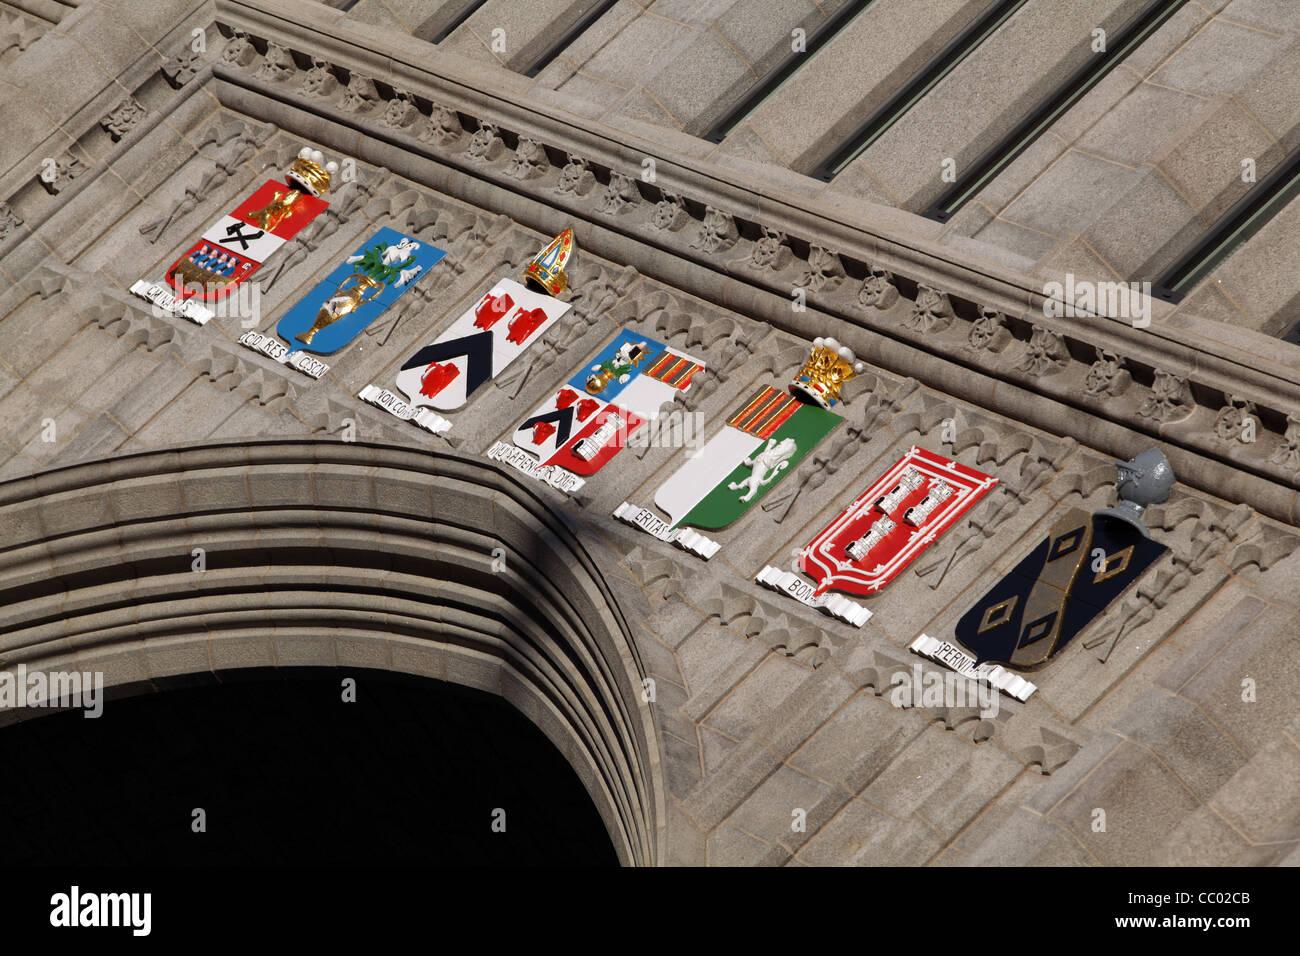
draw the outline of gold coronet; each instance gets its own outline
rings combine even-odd
[[[810,356],[790,385],[790,390],[798,396],[804,396],[821,407],[828,410],[841,402],[840,389],[844,383],[854,378],[865,370],[865,364],[858,361],[852,349],[839,343],[834,339],[817,337],[814,341]]]
[[[572,228],[567,228],[558,235],[530,261],[524,271],[525,285],[556,297],[567,288],[568,281],[565,269],[575,248],[574,234]]]
[[[338,164],[332,161],[326,163],[324,155],[321,151],[304,146],[285,173],[286,179],[290,184],[317,198],[329,190],[332,175],[338,172]]]
[[[301,185],[307,193],[317,197],[328,191],[331,183],[331,176],[329,171],[323,166],[309,158],[299,157],[294,160],[286,174],[293,184]]]

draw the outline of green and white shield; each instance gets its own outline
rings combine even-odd
[[[727,419],[726,426],[657,490],[655,505],[669,516],[673,527],[688,526],[712,530],[724,528],[739,518],[797,465],[812,448],[843,420],[838,416],[813,405],[803,403],[789,393],[767,386],[758,390]]]

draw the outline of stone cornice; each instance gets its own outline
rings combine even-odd
[[[948,292],[1014,315],[1043,316],[1044,293],[1041,282],[961,250],[873,220],[870,213],[877,210],[893,218],[920,218],[862,201],[849,208],[756,179],[747,179],[728,168],[623,129],[614,130],[588,118],[576,116],[525,93],[531,83],[506,85],[504,71],[477,70],[471,74],[460,68],[465,61],[437,54],[436,47],[409,37],[384,34],[382,39],[329,9],[311,9],[311,21],[302,19],[303,4],[289,0],[265,0],[256,8],[235,0],[216,0],[218,21],[274,32],[280,42],[299,40],[302,53],[331,54],[336,66],[371,72],[372,77],[430,98],[477,121],[489,121],[514,134],[578,156],[599,167],[638,178],[645,158],[655,159],[658,190],[726,211],[736,219],[768,227],[913,278],[929,276]],[[1290,407],[1300,411],[1300,366],[1249,353],[1234,358],[1206,352],[1186,343],[1181,329],[1162,327],[1159,321],[1173,310],[1166,302],[1152,301],[1153,325],[1136,330],[1128,320],[1093,314],[1049,320],[1064,333],[1078,333],[1080,340],[1161,367],[1198,368],[1207,381],[1221,372],[1223,384],[1250,382],[1266,389],[1280,385]],[[682,253],[710,265],[710,256],[693,250]],[[1294,348],[1279,342],[1277,350],[1300,355]],[[268,12],[277,6],[284,11],[279,17]]]
[[[504,211],[534,228],[547,229],[576,217],[583,246],[709,300],[804,336],[824,331],[828,321],[871,362],[1058,434],[1070,433],[1113,455],[1129,455],[1153,438],[1165,443],[1183,480],[1215,494],[1247,501],[1271,517],[1294,523],[1300,443],[1300,377],[1295,370],[1236,350],[1202,351],[1159,322],[1167,307],[1154,302],[1155,322],[1146,330],[1107,316],[1044,317],[1042,296],[1022,277],[931,242],[878,227],[667,148],[585,124],[546,104],[524,106],[518,92],[477,78],[477,91],[442,62],[416,64],[410,40],[388,46],[335,20],[305,25],[236,3],[218,3],[219,27],[241,51],[214,64],[218,95],[236,109],[251,110],[305,136],[328,135],[333,146],[469,201]],[[329,78],[330,93],[307,92],[305,70],[272,82],[258,78],[260,31]],[[993,319],[1002,338],[985,341],[978,327]],[[653,183],[640,177],[647,159],[653,162]],[[791,294],[802,296],[807,310],[791,309]]]
[[[323,144],[547,232],[577,218],[580,245],[706,299],[805,337],[833,329],[872,363],[1051,432],[1072,435],[1109,454],[1128,455],[1153,438],[1163,442],[1183,481],[1217,495],[1245,501],[1272,517],[1295,523],[1300,464],[1300,387],[1295,369],[1228,346],[1197,349],[1193,333],[1160,323],[1161,303],[1150,329],[1096,315],[1048,318],[1027,278],[973,259],[966,253],[863,220],[855,211],[826,205],[716,166],[682,151],[579,120],[550,105],[530,101],[504,71],[471,78],[458,75],[456,58],[419,56],[434,49],[418,40],[382,35],[318,5],[276,0],[259,8],[220,0],[206,60],[192,63],[189,90],[205,86],[233,108],[261,116]],[[76,204],[79,191],[139,138],[133,129],[107,160],[95,163],[52,201],[62,210]],[[34,261],[39,218],[0,243]],[[641,178],[646,162],[653,161],[653,183]],[[791,307],[792,294],[805,300],[803,312]]]

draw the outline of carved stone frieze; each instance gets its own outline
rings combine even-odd
[[[862,307],[883,310],[890,309],[898,300],[900,295],[895,278],[891,272],[877,265],[868,265],[868,274],[864,280],[858,294],[858,302]]]
[[[298,70],[291,53],[286,47],[274,41],[268,41],[268,47],[267,52],[255,74],[256,78],[270,82],[285,82],[297,74]]]
[[[1034,326],[1029,340],[1025,343],[1023,356],[1016,368],[1035,376],[1042,376],[1061,371],[1069,363],[1069,353],[1063,336],[1047,328]]]
[[[1094,396],[1117,396],[1123,393],[1131,383],[1131,376],[1125,367],[1125,359],[1099,347],[1096,351],[1097,359],[1089,369],[1085,378],[1084,387],[1086,394]]]
[[[832,291],[845,279],[845,273],[838,253],[817,245],[810,247],[809,256],[798,280],[798,285],[810,292]]]
[[[569,154],[567,163],[561,168],[559,180],[555,187],[556,193],[584,197],[592,189],[596,182],[595,176],[586,160],[574,154]]]
[[[1188,379],[1157,369],[1155,375],[1150,394],[1138,412],[1140,416],[1164,424],[1182,420],[1192,413],[1195,403]]]
[[[585,214],[618,216],[643,203],[650,214],[628,220],[630,230],[659,234],[695,258],[714,255],[742,243],[746,259],[756,266],[758,283],[784,295],[802,280],[809,291],[836,287],[843,275],[866,276],[851,307],[860,307],[868,324],[887,334],[888,326],[877,313],[891,308],[899,298],[914,298],[900,325],[922,335],[915,346],[964,365],[972,350],[996,353],[1008,345],[1010,328],[996,317],[1015,314],[1007,301],[1024,296],[1025,290],[1000,288],[1006,281],[957,268],[958,281],[941,293],[919,272],[898,273],[898,261],[917,261],[917,250],[908,251],[897,239],[883,246],[879,261],[860,245],[831,252],[813,227],[790,228],[820,214],[813,210],[793,210],[788,200],[770,200],[778,214],[760,223],[732,210],[756,208],[742,191],[736,205],[724,200],[739,189],[725,173],[693,188],[700,174],[688,168],[660,168],[658,180],[674,184],[649,202],[633,194],[605,154],[583,148],[579,160],[556,119],[541,116],[539,125],[524,131],[463,91],[425,80],[419,96],[455,104],[416,124],[418,138],[439,151],[468,133],[469,144],[453,148],[490,177],[515,179],[523,193],[586,203]],[[1121,346],[1139,333],[1120,328],[1110,330],[1115,341],[1094,341],[1086,323],[1067,323],[1053,331],[1035,330],[1017,362],[1028,378],[1017,386],[1065,401],[1064,382],[1076,383],[1067,398],[1085,405],[1090,413],[1126,428],[1131,409],[1111,401],[1131,384],[1125,356],[1148,367],[1161,367],[1161,355],[1198,371],[1178,385],[1159,379],[1138,414],[1161,424],[1187,417],[1209,396],[1223,393],[1232,371],[1196,357],[1203,350],[1152,330],[1139,330],[1142,343],[1155,343],[1155,356]],[[293,48],[312,58],[301,89],[377,125],[394,94],[380,93],[342,54],[326,58],[303,46],[304,37],[295,35]],[[1252,481],[1291,480],[1296,469],[1286,469],[1289,441],[1273,423],[1285,420],[1288,409],[1276,407],[1253,383],[1240,397],[1256,404],[1261,442],[1245,450],[1242,466],[1252,471]],[[228,39],[219,59],[228,67],[254,72],[274,37],[250,36],[251,27],[238,19],[221,27]],[[506,145],[527,139],[547,154],[569,156],[556,178]],[[1199,455],[1218,442],[1211,431],[1176,438]],[[772,248],[770,230],[787,237],[779,248],[809,250],[808,256],[786,263],[784,252]],[[995,296],[968,297],[970,288],[998,285]],[[1281,516],[1286,509],[1280,500],[1265,507],[1270,515]],[[1030,290],[1030,309],[1043,300],[1041,290]],[[351,77],[346,92],[338,88],[337,76]],[[757,242],[740,239],[761,232]],[[673,161],[655,156],[660,165]]]
[[[711,254],[731,248],[737,241],[739,234],[734,217],[723,210],[710,206],[707,209],[695,240],[691,243],[692,247]]]
[[[982,306],[980,315],[972,325],[968,335],[968,345],[976,351],[985,351],[997,354],[1013,339],[1007,327],[1007,317],[1005,313],[991,306]]]
[[[300,90],[304,95],[316,97],[327,97],[333,95],[340,87],[339,81],[330,68],[327,62],[317,57],[313,57],[311,67],[306,71]]]
[[[927,334],[942,332],[953,322],[954,314],[948,295],[923,283],[918,288],[918,292],[909,316],[902,322],[905,328]]]
[[[115,142],[119,140],[137,126],[145,116],[147,112],[143,106],[132,97],[128,97],[125,101],[105,116],[100,123],[101,127],[108,132]]]

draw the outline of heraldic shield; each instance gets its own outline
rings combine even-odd
[[[383,226],[367,242],[345,258],[309,293],[286,313],[277,324],[276,332],[289,346],[290,352],[304,350],[320,354],[332,354],[350,343],[423,275],[445,256],[445,251]]]
[[[869,596],[879,591],[958,520],[998,482],[995,478],[915,445],[833,521],[800,553],[799,568],[817,581],[817,595],[831,589]]]
[[[975,654],[978,663],[996,662],[1029,669],[1047,661],[1130,587],[1168,548],[1142,534],[1133,524],[1103,513],[1092,514],[1074,507],[1055,523],[1048,536],[959,620],[954,631],[959,642]]]

